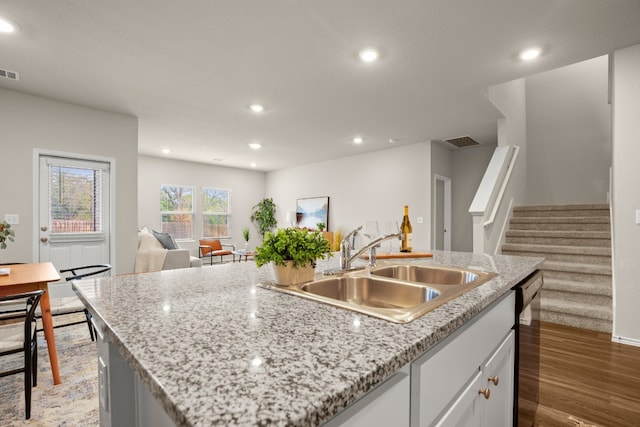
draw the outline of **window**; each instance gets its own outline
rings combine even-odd
[[[193,218],[194,214],[193,205],[194,188],[183,186],[161,185],[161,203],[162,231],[170,234],[177,239],[193,239]]]
[[[102,202],[103,170],[99,168],[94,169],[81,167],[48,164],[49,192],[49,222],[51,226],[51,233],[68,233],[103,232],[102,216]]]
[[[203,237],[208,238],[227,238],[231,236],[230,223],[230,191],[226,190],[210,188],[202,188],[202,209],[203,231]]]

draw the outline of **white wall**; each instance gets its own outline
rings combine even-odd
[[[607,55],[526,78],[527,138],[527,198],[529,204],[590,203],[606,203],[609,189],[609,169],[611,165],[611,113],[608,101],[609,64]]]
[[[488,91],[488,97],[506,118],[498,120],[498,146],[514,145],[520,148],[515,165],[498,211],[492,224],[485,228],[485,238],[484,251],[491,254],[500,252],[499,247],[503,238],[504,227],[510,216],[511,211],[510,204],[513,200],[513,206],[527,203],[527,159],[526,118],[526,102],[525,79],[519,79],[490,87]]]
[[[635,223],[636,211],[640,209],[640,189],[638,183],[640,179],[638,164],[640,157],[640,143],[639,145],[640,123],[638,114],[640,108],[640,44],[614,53],[614,71],[612,104],[613,114],[613,192],[612,199],[613,221],[613,238],[614,316],[613,335],[622,339],[634,340],[640,346],[640,318],[638,307],[640,300],[640,282],[638,278],[638,267],[640,259],[640,225]]]
[[[0,170],[0,218],[4,219],[4,213],[20,214],[20,224],[13,227],[16,233],[16,241],[0,253],[3,262],[23,262],[38,261],[32,257],[40,235],[33,230],[33,157],[35,148],[65,152],[114,158],[116,162],[116,211],[115,215],[116,243],[116,272],[123,273],[132,272],[137,248],[136,229],[137,207],[136,192],[137,170],[137,141],[138,123],[137,118],[102,111],[12,91],[0,89],[0,156],[2,163]]]
[[[452,251],[473,252],[472,218],[469,209],[496,146],[492,144],[484,144],[477,146],[452,151],[452,154],[452,235]]]
[[[145,156],[138,156],[138,226],[145,226],[149,229],[161,230],[160,201],[160,188],[162,184],[196,186],[196,215],[194,225],[194,239],[190,241],[179,241],[180,246],[191,250],[193,257],[198,255],[198,239],[202,238],[202,231],[201,200],[199,192],[204,186],[231,190],[231,231],[232,235],[230,242],[236,244],[237,248],[244,247],[244,240],[242,236],[242,230],[245,226],[250,228],[250,246],[256,246],[260,241],[257,230],[249,219],[252,207],[264,197],[265,191],[265,176],[262,172],[233,168]]]
[[[285,224],[286,211],[295,210],[297,198],[330,196],[329,229],[334,232],[341,228],[344,234],[358,226],[364,224],[365,219],[376,219],[382,225],[385,220],[402,220],[403,205],[409,204],[414,237],[414,250],[429,249],[431,240],[430,222],[431,218],[430,203],[431,195],[430,150],[431,142],[396,147],[380,151],[266,173],[266,193],[268,197],[273,197],[278,209],[277,215],[279,224]],[[425,220],[420,225],[417,220],[419,216]]]

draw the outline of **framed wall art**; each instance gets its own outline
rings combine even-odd
[[[300,228],[306,228],[312,230],[317,230],[318,228],[317,224],[321,222],[325,224],[325,231],[329,230],[329,225],[328,221],[329,217],[329,197],[315,197],[313,198],[307,198],[297,199],[296,212],[296,226]]]

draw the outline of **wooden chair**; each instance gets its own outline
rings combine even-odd
[[[9,302],[22,308],[12,311],[10,316],[4,317],[0,314],[0,320],[7,319],[23,319],[23,321],[0,325],[0,356],[9,355],[24,352],[24,362],[22,367],[6,371],[0,373],[0,377],[11,375],[24,372],[25,404],[25,413],[26,419],[30,419],[31,411],[31,389],[37,385],[37,338],[35,314],[41,297],[45,291],[40,290],[31,292],[0,297],[0,302]]]
[[[220,256],[220,263],[224,262],[223,261],[223,256],[228,255],[233,255],[233,251],[235,251],[235,246],[232,244],[222,244],[219,239],[204,239],[199,241],[199,258],[210,257],[210,264],[213,265],[213,256]],[[232,249],[225,249],[222,247],[229,247]]]

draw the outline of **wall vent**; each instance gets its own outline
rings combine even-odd
[[[472,146],[479,145],[479,142],[475,141],[474,139],[467,135],[459,137],[455,138],[447,139],[444,141],[459,148],[467,147]]]
[[[0,78],[4,78],[18,81],[19,79],[19,74],[16,72],[8,70],[2,69],[0,69]]]

